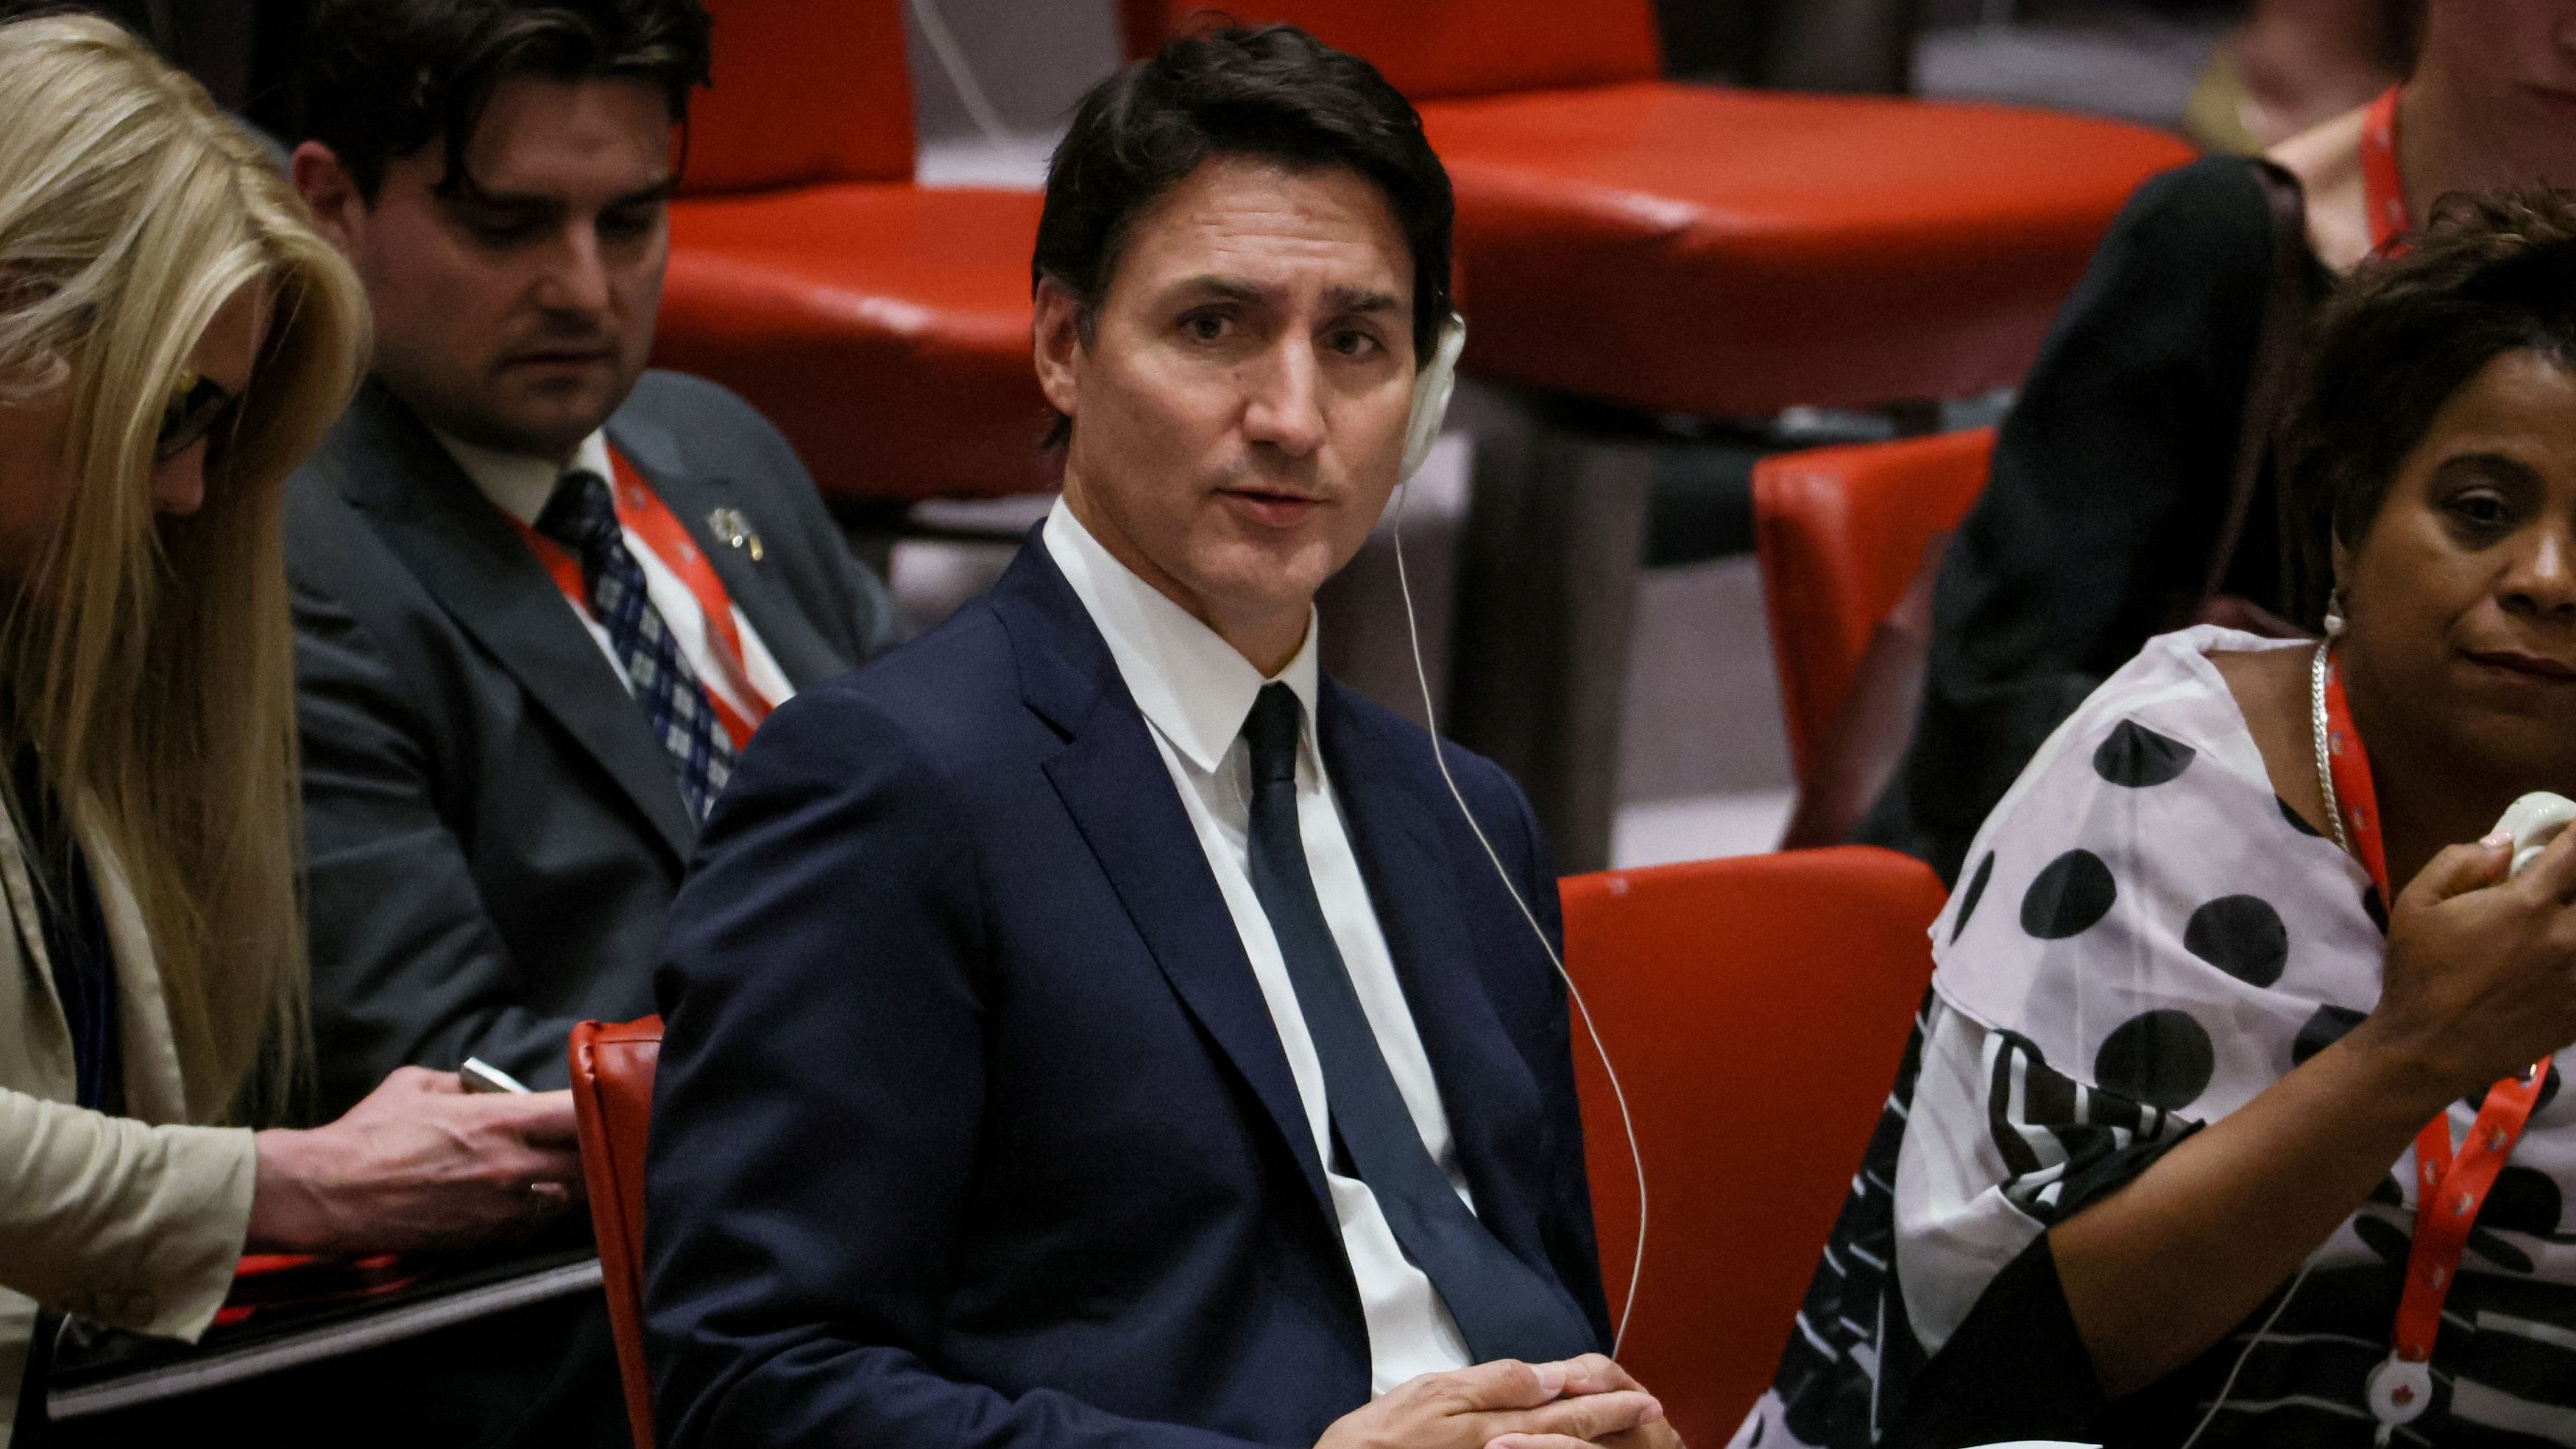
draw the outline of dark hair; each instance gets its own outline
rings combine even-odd
[[[1258,157],[1299,169],[1347,167],[1381,190],[1411,251],[1414,275],[1413,334],[1417,367],[1427,364],[1449,313],[1454,204],[1449,179],[1412,106],[1370,63],[1285,24],[1254,29],[1221,23],[1174,36],[1153,58],[1137,61],[1086,94],[1051,161],[1032,265],[1032,286],[1051,278],[1073,296],[1085,324],[1103,301],[1137,217],[1209,159],[1220,156]],[[1058,417],[1050,446],[1069,436],[1069,421]]]
[[[2441,407],[2492,360],[2511,351],[2532,350],[2576,368],[2576,192],[2538,189],[2442,197],[2430,222],[2402,257],[2367,264],[2326,304],[2301,397],[2291,416],[2283,486],[2306,525],[2300,532],[2310,552],[2298,562],[2294,607],[2313,624],[2330,587],[2328,540],[2356,546],[2377,514],[2406,456],[2421,442]]]
[[[685,127],[689,91],[709,81],[709,17],[699,0],[322,0],[311,20],[299,75],[303,134],[331,148],[371,205],[381,186],[387,163],[443,138],[446,168],[438,190],[453,196],[474,189],[463,157],[494,91],[508,77],[529,73],[560,81],[619,77],[652,83],[663,89],[674,122]]]

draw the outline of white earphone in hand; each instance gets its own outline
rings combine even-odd
[[[1422,467],[1439,435],[1454,390],[1456,367],[1466,339],[1466,323],[1453,311],[1441,327],[1431,361],[1417,372],[1398,482],[1408,480]]]
[[[2495,831],[2512,835],[2513,841],[2511,874],[2517,875],[2533,861],[2551,841],[2572,822],[2576,822],[2576,802],[2551,792],[2531,792],[2517,799],[2498,821]]]

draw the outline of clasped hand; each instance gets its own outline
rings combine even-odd
[[[1417,1377],[1332,1424],[1315,1449],[1581,1449],[1594,1444],[1620,1449],[1680,1449],[1681,1441],[1664,1419],[1661,1405],[1612,1359],[1596,1354],[1558,1363],[1530,1364],[1508,1359]]]

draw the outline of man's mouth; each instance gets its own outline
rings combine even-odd
[[[1221,495],[1232,501],[1255,521],[1268,527],[1287,528],[1303,522],[1322,506],[1323,499],[1287,491],[1256,488],[1229,488],[1220,490]]]
[[[611,356],[609,349],[602,347],[568,347],[532,349],[511,354],[505,358],[504,366],[559,367],[580,366],[606,363]]]

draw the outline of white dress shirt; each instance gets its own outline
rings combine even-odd
[[[644,574],[649,600],[670,630],[700,683],[745,719],[756,720],[792,696],[795,691],[738,604],[730,608],[742,647],[744,675],[760,701],[743,699],[712,638],[698,597],[641,537],[628,528],[625,542]],[[483,448],[432,429],[477,489],[504,512],[532,529],[565,474],[588,470],[615,487],[616,477],[604,432],[594,431],[577,448],[570,464],[560,468],[546,459]],[[583,600],[574,608],[630,696],[634,688],[607,632]]]
[[[1428,1278],[1405,1257],[1367,1185],[1335,1171],[1323,1073],[1278,942],[1248,876],[1249,750],[1240,733],[1265,679],[1232,645],[1117,561],[1058,500],[1043,529],[1044,545],[1102,635],[1163,759],[1235,924],[1286,1056],[1322,1162],[1348,1260],[1358,1285],[1370,1341],[1373,1391],[1381,1394],[1413,1376],[1470,1364],[1469,1352]],[[1295,782],[1300,836],[1324,916],[1381,1052],[1427,1149],[1471,1209],[1443,1105],[1315,741],[1316,625],[1310,620],[1303,646],[1278,676],[1300,701],[1301,731]]]

